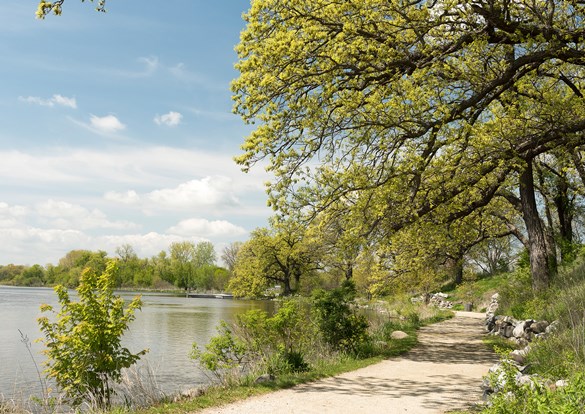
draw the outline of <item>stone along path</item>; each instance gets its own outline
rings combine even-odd
[[[403,356],[334,377],[255,397],[236,403],[202,411],[206,414],[245,413],[255,414],[306,413],[348,413],[387,414],[404,413],[429,414],[461,409],[481,400],[480,381],[491,365],[497,362],[497,357],[482,344],[484,314],[458,312],[453,319],[422,328],[419,332],[419,344],[408,353]]]

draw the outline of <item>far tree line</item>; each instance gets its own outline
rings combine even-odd
[[[11,264],[0,266],[0,284],[10,284],[24,286],[48,286],[61,285],[71,288],[77,287],[82,271],[86,268],[91,268],[98,273],[105,271],[109,259],[116,259],[118,263],[116,277],[116,288],[140,288],[169,289],[176,288],[190,290],[223,291],[230,276],[229,270],[216,264],[218,258],[212,242],[195,243],[188,241],[172,243],[169,248],[150,258],[140,258],[131,244],[125,244],[116,248],[114,257],[109,257],[106,251],[73,250],[68,253],[55,265],[51,264],[44,266],[37,264],[29,266]]]
[[[371,297],[380,296],[406,291],[413,293],[428,293],[449,282],[462,283],[463,268],[468,275],[491,275],[510,270],[518,260],[519,245],[509,236],[482,240],[466,250],[464,260],[456,265],[449,258],[449,252],[438,252],[433,263],[426,257],[426,264],[433,269],[433,278],[413,278],[411,273],[400,273],[379,251],[378,247],[362,238],[352,237],[343,228],[341,222],[316,222],[308,226],[299,221],[275,216],[269,220],[269,226],[252,230],[249,240],[228,244],[218,257],[212,242],[195,243],[188,241],[172,243],[168,248],[149,258],[140,258],[131,244],[119,245],[112,258],[105,251],[71,250],[55,264],[26,266],[12,264],[0,265],[0,284],[23,286],[51,286],[60,285],[70,288],[77,288],[83,269],[90,268],[97,273],[104,272],[110,259],[117,260],[116,288],[229,292],[238,297],[260,297],[297,294],[310,294],[313,290],[322,288],[329,289],[337,287],[347,280],[354,283],[360,294]],[[219,258],[223,266],[217,264]]]

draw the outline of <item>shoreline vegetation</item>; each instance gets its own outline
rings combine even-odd
[[[221,349],[231,355],[221,361],[221,355],[213,355],[214,348],[208,345],[193,358],[210,373],[211,383],[204,387],[173,395],[164,395],[156,388],[156,376],[151,373],[139,378],[127,373],[122,384],[112,389],[118,392],[117,402],[108,408],[89,399],[79,407],[83,410],[102,412],[104,408],[112,412],[169,413],[193,411],[234,401],[357,369],[406,352],[417,343],[416,330],[421,326],[449,318],[453,313],[421,304],[414,304],[405,298],[391,303],[383,301],[370,302],[360,301],[357,307],[354,289],[349,284],[332,292],[322,292],[311,299],[313,303],[309,305],[307,297],[279,300],[278,311],[271,316],[260,311],[251,311],[232,325],[220,325],[217,338],[221,341],[229,330],[231,344]],[[0,400],[0,411],[4,413],[52,413],[67,409],[67,400],[47,395],[41,398],[33,397],[30,401],[19,404],[15,401]],[[320,299],[321,321],[310,326],[319,341],[307,342],[306,319],[316,315],[311,307]],[[345,326],[346,332],[331,342],[332,331],[326,333],[323,329],[342,330]],[[405,332],[407,338],[393,339],[390,335],[397,330]],[[346,321],[345,325],[326,326],[328,322],[339,318]],[[261,335],[263,350],[256,346],[260,344],[256,335]],[[286,343],[286,338],[295,338],[295,343]],[[318,351],[309,355],[307,346]],[[233,352],[240,352],[240,359],[236,360]],[[209,358],[216,358],[214,365]],[[257,378],[267,378],[264,382]],[[208,359],[202,357],[206,352]],[[198,369],[195,363],[193,369]]]
[[[119,401],[109,408],[110,412],[122,412],[164,414],[194,411],[234,401],[357,369],[406,352],[416,344],[416,330],[421,326],[448,318],[451,313],[426,304],[406,294],[370,300],[359,297],[352,283],[344,283],[340,287],[328,290],[316,290],[309,296],[282,297],[275,301],[277,310],[271,315],[258,310],[245,314],[231,324],[221,324],[218,328],[218,335],[202,347],[194,344],[192,357],[194,361],[193,369],[205,369],[213,380],[210,385],[164,396],[156,386],[156,374],[141,378],[129,374],[120,389]],[[530,372],[550,381],[567,380],[572,389],[581,390],[585,382],[578,373],[585,369],[585,321],[581,310],[585,308],[585,251],[581,250],[573,262],[563,266],[550,289],[538,293],[530,289],[530,272],[527,265],[520,264],[514,271],[474,277],[459,285],[444,285],[442,291],[448,294],[454,310],[461,310],[465,304],[473,304],[474,310],[483,312],[493,293],[500,293],[499,314],[521,319],[531,318],[561,321],[554,335],[533,343],[527,357],[530,364]],[[497,414],[519,412],[542,400],[553,401],[551,407],[560,410],[569,404],[585,404],[580,398],[576,403],[564,401],[565,392],[514,385],[510,391],[517,397],[511,402],[498,394],[490,398],[490,405],[482,408],[482,414]],[[64,407],[62,398],[35,398],[21,404],[0,398],[0,408],[7,413],[53,413]],[[493,348],[506,360],[509,351],[519,347],[498,337],[486,337],[486,346]],[[407,333],[406,339],[392,339],[392,333],[399,330]],[[90,401],[83,406],[84,410],[97,411]],[[341,323],[331,325],[332,320]]]

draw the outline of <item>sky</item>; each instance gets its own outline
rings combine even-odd
[[[260,165],[245,175],[233,160],[250,130],[232,110],[230,83],[238,75],[233,64],[238,60],[234,48],[245,25],[241,15],[249,8],[249,0],[151,0],[107,0],[107,13],[95,13],[92,3],[66,0],[62,16],[50,16],[43,20],[34,19],[38,0],[1,0],[0,11],[0,264],[54,264],[73,249],[104,250],[114,257],[116,247],[129,243],[140,257],[152,257],[175,241],[213,241],[219,257],[227,243],[247,240],[252,229],[266,225],[271,212],[266,205],[265,182],[270,178]]]

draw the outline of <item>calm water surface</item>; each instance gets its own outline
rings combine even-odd
[[[142,294],[143,308],[136,315],[136,319],[124,337],[124,344],[134,353],[146,348],[150,350],[141,360],[140,365],[148,364],[154,372],[160,387],[166,392],[172,392],[197,386],[202,383],[207,382],[207,378],[188,357],[193,341],[203,346],[216,332],[216,327],[221,320],[232,321],[236,315],[251,309],[263,309],[268,310],[273,306],[271,302],[216,299],[198,299],[148,294]],[[40,316],[39,307],[43,302],[57,306],[56,296],[51,288],[0,287],[0,393],[6,397],[39,394],[39,382],[35,366],[22,341],[19,330],[32,341],[32,351],[38,364],[42,363],[43,357],[41,353],[42,345],[33,341],[42,336],[35,320]],[[125,299],[129,300],[135,295],[123,293]]]

